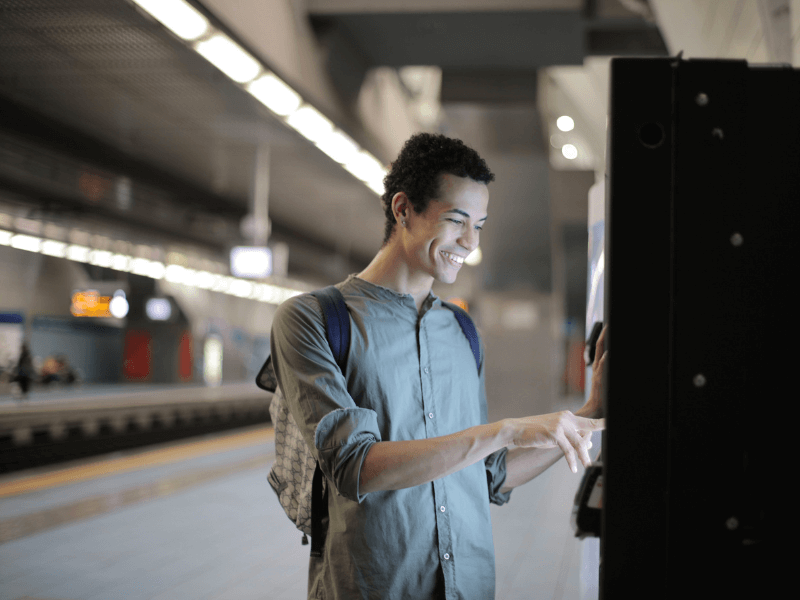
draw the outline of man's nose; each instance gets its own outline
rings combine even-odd
[[[462,234],[458,241],[460,245],[466,249],[471,252],[479,245],[479,231],[473,228],[469,228],[466,232]]]

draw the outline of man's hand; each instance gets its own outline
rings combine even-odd
[[[597,341],[594,361],[592,367],[592,383],[590,395],[585,405],[578,410],[575,414],[580,416],[597,419],[604,416],[602,395],[604,371],[608,354],[605,348],[605,338],[609,327],[605,325]]]
[[[569,411],[562,411],[557,413],[508,420],[508,424],[512,427],[512,441],[517,447],[538,448],[560,448],[564,454],[571,470],[577,474],[579,460],[586,467],[590,466],[592,461],[588,453],[591,443],[590,439],[593,431],[605,429],[605,419],[586,418],[576,415]]]

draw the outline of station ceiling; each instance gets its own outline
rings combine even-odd
[[[7,156],[17,156],[17,163],[0,165],[0,188],[43,216],[65,214],[80,218],[103,218],[112,223],[222,250],[238,236],[238,221],[247,214],[258,147],[270,147],[269,210],[276,236],[302,240],[311,246],[345,254],[354,262],[365,264],[379,247],[383,218],[376,195],[302,137],[287,128],[254,99],[127,0],[0,0],[0,146]],[[376,66],[435,64],[443,68],[442,101],[491,105],[490,115],[501,102],[535,101],[535,86],[498,84],[502,81],[533,81],[539,68],[557,64],[580,64],[589,54],[666,53],[657,29],[626,8],[620,0],[566,0],[458,2],[400,3],[316,0],[305,3],[321,48],[327,50],[329,75],[344,103],[354,98],[364,74]],[[118,185],[125,178],[142,190],[139,208],[119,202]],[[86,172],[91,182],[104,193],[86,194]],[[235,37],[236,22],[224,25]],[[201,1],[192,3],[209,13]]]

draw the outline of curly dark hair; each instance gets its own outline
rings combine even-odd
[[[468,177],[475,181],[487,184],[496,178],[489,169],[484,159],[474,150],[465,145],[460,139],[449,138],[441,134],[417,133],[406,141],[384,180],[385,191],[382,197],[382,202],[386,218],[384,241],[384,245],[388,242],[396,225],[392,209],[392,198],[399,192],[405,192],[415,212],[419,214],[425,211],[431,200],[438,197],[440,193],[440,175],[446,173],[461,177]]]

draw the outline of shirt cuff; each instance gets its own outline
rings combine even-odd
[[[490,455],[484,460],[488,486],[489,499],[492,504],[503,505],[510,499],[511,491],[501,493],[500,491],[505,482],[507,473],[506,462],[507,448],[504,448]]]
[[[376,412],[370,409],[360,408],[336,409],[324,416],[317,426],[315,434],[315,445],[318,452],[318,461],[323,473],[342,496],[360,503],[365,496],[359,492],[360,474],[364,459],[370,447],[375,443],[381,441]]]

